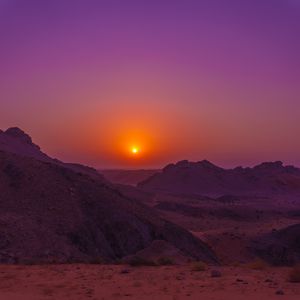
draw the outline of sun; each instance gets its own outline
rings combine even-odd
[[[139,152],[139,148],[135,147],[133,147],[132,146],[131,151],[133,154],[137,154]]]

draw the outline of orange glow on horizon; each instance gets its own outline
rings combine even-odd
[[[182,148],[188,144],[186,140],[182,141],[179,137],[179,133],[186,132],[185,136],[188,141],[192,140],[182,124],[180,123],[174,123],[166,113],[156,109],[156,105],[143,107],[136,101],[127,101],[125,106],[114,107],[113,111],[107,107],[102,112],[100,119],[99,114],[100,109],[94,109],[93,114],[89,111],[86,115],[84,124],[81,124],[76,133],[83,132],[80,139],[73,139],[78,141],[78,144],[74,145],[73,149],[80,149],[82,153],[86,153],[90,160],[89,165],[96,165],[98,161],[104,162],[111,168],[116,168],[120,167],[129,168],[142,168],[161,167],[169,161],[182,156],[179,152],[183,152]],[[172,117],[180,118],[174,113]]]
[[[157,93],[157,97],[150,97],[148,93],[140,94],[134,92],[130,93],[126,90],[118,95],[106,95],[105,99],[109,99],[113,105],[104,107],[100,104],[92,108],[86,109],[84,120],[77,129],[75,139],[79,142],[72,148],[81,150],[81,154],[89,157],[89,164],[94,165],[104,162],[111,168],[125,167],[123,168],[143,168],[160,167],[171,161],[183,156],[188,146],[194,140],[196,125],[192,130],[186,126],[187,122],[178,122],[178,120],[183,119],[184,109],[180,109],[181,115],[172,109],[175,107],[169,97]],[[168,101],[169,104],[162,108],[159,104]],[[146,107],[144,104],[144,98],[150,102]],[[78,132],[82,132],[80,140],[78,138]],[[186,114],[185,119],[189,118],[191,114]]]

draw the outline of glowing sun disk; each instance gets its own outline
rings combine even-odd
[[[133,147],[131,150],[131,151],[133,154],[137,154],[139,151],[140,150],[136,147]]]

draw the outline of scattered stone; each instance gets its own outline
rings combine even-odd
[[[275,294],[278,295],[284,295],[284,291],[282,290],[277,290]]]
[[[129,269],[122,269],[120,272],[120,274],[126,274],[130,273]]]

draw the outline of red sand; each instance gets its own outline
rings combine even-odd
[[[204,299],[219,300],[228,299],[235,300],[261,299],[265,300],[272,299],[300,299],[300,283],[289,283],[287,280],[289,268],[267,268],[263,270],[253,270],[248,267],[225,267],[219,268],[222,276],[218,278],[211,278],[211,269],[201,272],[192,272],[190,266],[142,267],[133,267],[109,265],[54,265],[32,266],[16,266],[0,265],[0,300],[36,300],[51,299],[55,300],[70,299],[74,300],[85,299],[99,300],[106,299],[168,299],[172,300],[187,299]],[[277,290],[282,290],[285,295],[276,295]],[[128,274],[120,273],[123,269],[129,270]]]

